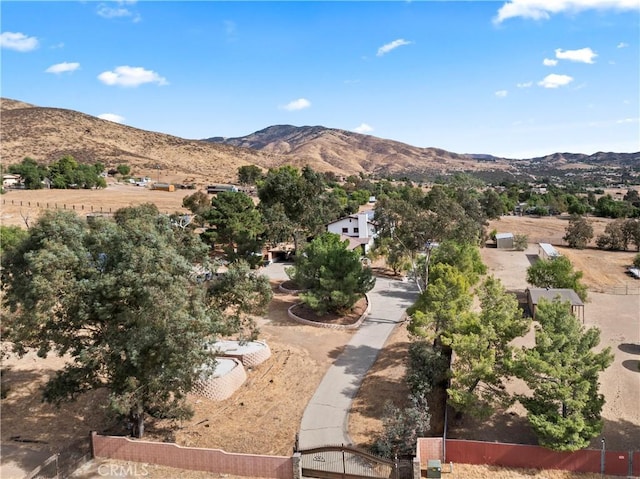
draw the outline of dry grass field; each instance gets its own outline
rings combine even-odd
[[[139,187],[129,183],[118,182],[109,178],[107,188],[94,190],[73,189],[63,190],[44,189],[38,190],[10,190],[0,197],[0,220],[3,225],[14,225],[25,226],[25,217],[31,225],[44,209],[65,209],[75,211],[82,216],[92,213],[107,213],[115,211],[119,208],[147,203],[154,203],[162,213],[187,212],[182,206],[183,197],[193,194],[197,190],[178,190],[171,192],[150,189],[146,187]],[[195,183],[198,188],[205,188],[208,183],[205,177],[181,174],[174,171],[164,171],[160,176],[160,182]],[[141,176],[149,175],[155,181],[158,177],[158,173],[148,170],[141,170]]]

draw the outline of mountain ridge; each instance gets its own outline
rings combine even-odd
[[[17,163],[27,156],[46,164],[71,154],[77,161],[91,163],[99,162],[109,165],[127,163],[137,168],[175,170],[182,173],[203,175],[212,181],[231,182],[236,180],[238,167],[246,165],[256,165],[266,170],[288,164],[299,168],[308,165],[320,172],[329,171],[342,176],[365,174],[381,177],[405,177],[421,179],[463,172],[516,176],[524,168],[560,170],[574,168],[594,169],[606,166],[640,166],[640,153],[599,152],[592,155],[577,153],[556,153],[536,158],[515,160],[484,154],[458,154],[438,148],[417,147],[393,140],[318,125],[312,126],[273,125],[245,136],[232,138],[212,137],[201,140],[186,139],[158,132],[153,132],[105,120],[73,110],[38,106],[16,100],[0,98],[0,128],[2,132],[0,151],[4,163]]]

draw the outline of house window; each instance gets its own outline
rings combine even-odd
[[[347,227],[343,227],[342,229],[342,233],[344,233],[344,234],[348,233],[348,229]]]
[[[359,228],[357,227],[354,228],[354,233],[359,233]]]

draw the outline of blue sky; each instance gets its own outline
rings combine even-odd
[[[135,127],[193,139],[242,136],[275,124],[320,125],[365,133],[423,147],[436,147],[459,153],[485,153],[522,159],[555,152],[640,151],[640,0],[517,0],[484,2],[472,1],[321,1],[246,2],[190,1],[175,2],[127,1],[93,2],[3,1],[1,5],[1,96],[44,106],[68,108]]]

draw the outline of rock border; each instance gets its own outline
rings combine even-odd
[[[285,281],[281,283],[278,286],[279,291],[289,294],[296,294],[296,295],[302,292],[307,291],[307,289],[294,290],[288,289],[281,285],[288,281]]]
[[[295,307],[301,303],[297,303],[289,307],[287,311],[289,317],[298,323],[315,327],[338,330],[351,330],[358,329],[369,314],[371,309],[371,303],[368,294],[365,294],[365,298],[367,302],[367,306],[365,311],[355,323],[346,325],[326,323],[311,321],[295,315],[292,311]]]

